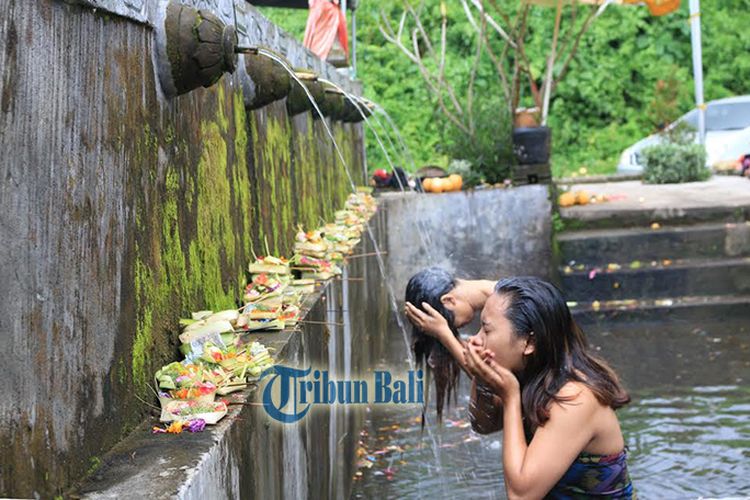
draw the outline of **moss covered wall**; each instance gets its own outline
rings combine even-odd
[[[248,116],[249,135],[252,140],[252,146],[249,150],[248,157],[257,196],[254,201],[254,209],[260,225],[256,233],[255,248],[258,255],[265,254],[266,242],[272,253],[289,256],[291,252],[294,234],[298,225],[308,228],[318,227],[322,222],[332,221],[334,211],[342,206],[347,195],[352,189],[346,173],[321,120],[312,119],[312,113],[303,113],[290,118],[286,111],[285,100],[273,102],[260,110],[251,111]],[[361,170],[361,163],[352,163],[354,143],[344,137],[344,129],[353,126],[327,120],[337,141],[350,171]]]
[[[147,386],[158,366],[177,358],[177,319],[196,309],[234,307],[245,281],[244,269],[253,252],[263,255],[266,240],[271,251],[288,255],[297,223],[310,227],[330,218],[351,188],[321,124],[308,114],[288,118],[283,100],[252,112],[245,110],[238,76],[225,76],[218,85],[167,101],[160,94],[152,62],[154,35],[149,27],[54,0],[31,2],[9,0],[0,23],[0,126],[1,225],[4,244],[0,252],[0,291],[6,299],[0,304],[0,347],[5,374],[0,409],[0,496],[53,496],[99,464],[100,456],[144,417],[154,396]],[[361,172],[361,131],[350,133],[359,126],[332,124],[353,173]]]

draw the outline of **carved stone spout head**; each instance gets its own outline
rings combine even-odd
[[[224,24],[220,19],[210,12],[195,9],[171,0],[167,5],[163,17],[163,22],[157,24],[157,38],[159,58],[159,74],[163,90],[169,96],[184,94],[201,86],[209,87],[216,83],[225,72],[234,72],[237,63],[235,30],[233,26]]]

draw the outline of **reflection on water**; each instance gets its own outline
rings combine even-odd
[[[701,496],[750,495],[750,390],[736,386],[707,386],[671,391],[667,397],[661,393],[638,392],[636,403],[624,409],[620,414],[623,430],[632,453],[630,463],[631,473],[639,494],[645,498],[694,498]]]
[[[615,330],[587,327],[591,343],[616,367],[630,389],[634,401],[618,413],[630,452],[629,465],[633,481],[640,498],[684,498],[750,496],[750,389],[746,381],[750,380],[749,336],[744,325],[713,324],[697,327],[684,325],[619,327]],[[367,435],[362,437],[361,475],[356,478],[352,498],[505,498],[501,461],[501,433],[482,436],[471,431],[467,417],[468,383],[462,375],[458,404],[448,411],[442,428],[433,425],[433,435],[438,444],[437,452],[427,433],[421,434],[417,408],[373,408]]]
[[[674,386],[683,387],[721,385],[746,385],[750,380],[750,313],[745,324],[732,324],[717,322],[698,324],[677,322],[630,325],[583,325],[588,340],[596,351],[610,362],[631,390],[648,389],[660,387],[667,392]]]

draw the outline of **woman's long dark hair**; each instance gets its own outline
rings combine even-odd
[[[609,365],[590,351],[583,332],[574,321],[560,290],[551,284],[535,277],[514,277],[501,280],[496,284],[495,292],[507,299],[505,315],[512,325],[515,335],[525,338],[532,337],[535,348],[533,353],[527,356],[523,371],[519,376],[522,389],[522,407],[531,433],[549,419],[551,403],[566,401],[557,394],[566,382],[573,381],[580,382],[589,387],[600,403],[616,409],[630,402],[630,397]]]
[[[438,420],[442,420],[442,414],[445,403],[455,391],[460,371],[460,366],[450,353],[439,341],[413,326],[412,331],[412,348],[418,368],[423,368],[425,359],[435,381],[436,403]],[[432,267],[423,270],[411,277],[406,288],[405,300],[420,309],[423,302],[427,303],[445,317],[452,332],[458,338],[459,334],[454,325],[454,318],[453,313],[445,308],[440,299],[444,295],[456,287],[456,279],[452,274],[442,268]]]

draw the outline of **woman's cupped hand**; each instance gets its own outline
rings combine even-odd
[[[494,352],[479,345],[474,337],[465,345],[464,354],[465,364],[468,372],[473,376],[490,388],[505,402],[511,398],[520,396],[520,385],[517,378],[511,371],[497,363]]]

